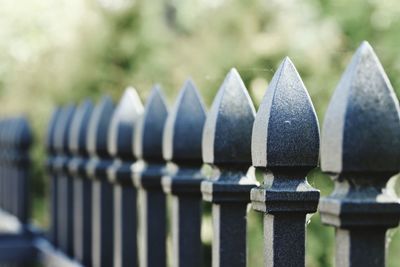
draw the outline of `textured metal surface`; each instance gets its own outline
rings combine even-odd
[[[399,172],[400,168],[400,119],[399,104],[388,79],[379,61],[370,45],[364,41],[353,57],[342,78],[330,102],[325,118],[322,135],[322,143],[321,163],[323,171],[331,175],[335,182],[335,190],[331,195],[321,200],[320,210],[323,223],[336,226],[336,265],[356,267],[385,266],[386,246],[386,229],[398,226],[400,215],[400,204],[392,189],[386,187],[386,183],[391,176]]]
[[[91,204],[92,191],[91,182],[86,178],[86,173],[82,171],[89,160],[86,147],[88,126],[94,106],[90,100],[85,100],[77,109],[71,124],[69,143],[70,150],[72,153],[68,166],[69,172],[72,177],[73,189],[73,216],[74,220],[73,239],[73,254],[74,258],[80,261],[84,266],[91,266],[91,241],[92,237],[91,233],[92,229]]]
[[[109,139],[108,148],[110,153],[115,158],[113,164],[108,170],[108,178],[110,182],[114,183],[114,261],[114,267],[123,266],[137,266],[137,248],[136,244],[137,236],[137,224],[136,220],[137,216],[136,204],[137,192],[132,183],[131,178],[130,166],[134,163],[135,159],[133,152],[133,136],[135,123],[143,111],[143,106],[135,88],[127,88],[122,96],[120,101],[114,112],[109,131]]]
[[[113,219],[114,213],[113,209],[114,205],[113,186],[107,180],[107,170],[112,164],[112,159],[107,149],[108,133],[114,108],[114,105],[110,97],[105,96],[101,100],[95,107],[91,116],[87,136],[87,148],[91,157],[86,166],[87,175],[92,181],[92,266],[98,267],[103,266],[112,266],[113,262],[113,232],[114,228],[113,223]]]
[[[255,110],[244,84],[236,70],[232,69],[226,77],[215,98],[205,123],[202,140],[202,154],[204,162],[214,165],[214,171],[207,181],[202,182],[201,189],[204,200],[212,202],[213,233],[212,260],[213,267],[221,266],[246,266],[246,207],[250,200],[250,190],[257,185],[253,172],[247,172],[251,164],[251,135],[255,114]]]
[[[321,166],[324,171],[333,173],[346,172],[366,172],[370,171],[377,172],[398,172],[400,167],[400,132],[399,103],[389,80],[372,48],[368,43],[364,42],[356,52],[341,79],[332,97],[325,116],[323,127],[324,134],[321,145]]]
[[[166,201],[164,193],[161,186],[161,178],[164,174],[164,161],[162,157],[162,136],[165,123],[168,113],[164,98],[158,85],[152,91],[146,103],[144,113],[138,121],[135,131],[134,146],[134,153],[138,160],[132,167],[132,179],[139,192],[139,210],[140,214],[139,229],[140,234],[139,245],[140,261],[138,266],[145,267],[166,267]]]
[[[206,119],[205,110],[204,106],[195,86],[191,80],[187,80],[183,86],[172,110],[169,114],[167,120],[164,130],[163,141],[163,155],[165,160],[170,161],[167,170],[168,175],[163,177],[162,181],[164,192],[174,195],[172,202],[172,222],[173,266],[180,267],[188,266],[197,267],[202,266],[201,221],[201,195],[200,186],[202,179],[201,169],[202,163],[201,144],[203,127]]]
[[[269,86],[257,113],[252,132],[252,153],[253,165],[264,171],[264,182],[260,187],[252,189],[251,196],[253,209],[264,213],[264,220],[265,266],[305,266],[305,236],[306,214],[316,212],[319,198],[319,191],[310,186],[305,177],[308,171],[316,167],[318,163],[319,147],[319,130],[317,118],[310,98],[302,81],[293,64],[289,58],[285,58],[276,72]]]

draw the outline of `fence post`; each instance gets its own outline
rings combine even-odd
[[[248,170],[251,165],[251,135],[255,114],[254,107],[243,82],[236,70],[232,69],[227,75],[215,98],[205,123],[202,142],[202,151],[203,161],[213,166],[213,173],[210,180],[202,182],[201,187],[203,199],[212,203],[213,234],[212,253],[212,267],[241,267],[246,266],[246,221],[247,205],[250,201],[250,190],[258,184],[255,179],[253,169]]]
[[[13,135],[13,125],[12,120],[13,119],[10,118],[6,119],[5,128],[4,141],[5,147],[4,145],[5,155],[4,168],[5,172],[4,179],[4,187],[5,189],[3,197],[4,205],[6,211],[12,214],[11,203],[13,198],[12,185],[12,180],[9,178],[12,177],[12,169],[10,164],[11,154],[10,156],[11,146],[11,139]]]
[[[201,141],[203,128],[206,116],[204,106],[195,86],[190,79],[184,85],[171,112],[168,117],[166,123],[163,136],[163,153],[164,159],[168,161],[167,170],[167,175],[162,178],[164,192],[173,195],[172,202],[172,228],[173,250],[173,266],[178,267],[183,267],[187,266],[196,267],[202,266],[201,219],[201,193],[200,186],[202,179],[201,169],[202,165],[201,152]]]
[[[108,267],[113,265],[113,218],[114,214],[113,209],[113,190],[112,185],[107,182],[107,169],[112,163],[112,159],[107,149],[108,131],[114,107],[113,103],[111,98],[106,96],[96,106],[90,119],[87,140],[87,148],[91,157],[86,167],[87,171],[87,176],[92,179],[92,262],[93,266],[97,267],[101,266]]]
[[[143,111],[143,106],[139,97],[135,89],[129,86],[125,91],[118,105],[115,110],[112,118],[108,136],[109,140],[108,145],[108,149],[111,155],[115,158],[113,164],[108,170],[108,178],[110,182],[114,184],[114,267],[125,266],[137,266],[137,209],[136,204],[137,192],[133,185],[131,177],[131,166],[135,160],[133,153],[133,130],[138,117]]]
[[[254,123],[252,135],[252,156],[253,166],[261,169],[264,174],[264,182],[262,186],[252,189],[251,194],[252,205],[254,210],[264,213],[264,218],[265,266],[283,267],[288,266],[305,266],[305,240],[306,214],[315,212],[317,208],[319,199],[319,191],[309,185],[306,178],[307,173],[318,165],[319,153],[319,130],[317,118],[311,100],[301,79],[290,59],[286,58],[275,73],[261,104]]]
[[[55,147],[55,137],[56,127],[59,121],[62,109],[58,106],[53,112],[51,119],[48,125],[46,138],[45,140],[45,144],[48,156],[47,155],[46,168],[50,176],[50,231],[49,233],[50,239],[54,246],[58,246],[58,236],[57,232],[58,226],[57,214],[58,214],[57,208],[58,206],[57,201],[58,197],[57,190],[58,186],[57,181],[57,176],[54,169],[54,166],[57,153]]]
[[[13,178],[12,174],[13,170],[12,165],[12,140],[14,129],[15,123],[14,125],[12,118],[8,118],[3,121],[3,132],[2,139],[3,147],[3,179],[2,184],[3,190],[2,199],[4,210],[13,215],[12,203],[15,203],[14,198],[16,198],[15,194],[13,191]]]
[[[30,213],[30,194],[29,190],[30,164],[29,151],[32,141],[32,136],[30,128],[28,122],[25,118],[21,117],[16,119],[16,130],[14,134],[14,143],[15,155],[14,162],[16,185],[15,198],[16,196],[16,204],[15,208],[16,214],[15,214],[22,224],[27,224],[29,219]]]
[[[323,222],[336,227],[336,266],[347,267],[373,267],[385,266],[385,257],[387,246],[386,232],[388,228],[397,227],[400,217],[400,204],[395,194],[390,192],[386,186],[388,179],[400,171],[400,113],[399,104],[393,89],[379,61],[372,48],[367,42],[363,42],[353,57],[335,91],[326,113],[322,132],[321,151],[321,166],[323,171],[331,175],[335,183],[335,191],[329,196],[322,199],[320,207]]]
[[[75,112],[75,106],[69,105],[64,108],[62,114],[60,115],[59,122],[57,125],[55,135],[55,143],[58,155],[54,166],[57,173],[58,185],[57,193],[58,201],[57,199],[58,209],[57,207],[58,215],[58,240],[60,249],[69,255],[72,255],[73,238],[72,233],[73,228],[72,215],[72,189],[73,191],[71,180],[67,171],[67,165],[70,155],[68,146],[69,134],[72,119]]]
[[[4,120],[0,120],[0,168],[0,205],[2,210],[5,210],[4,196],[5,192],[5,154],[4,139],[4,135],[5,125],[4,127],[5,122]]]
[[[92,187],[91,183],[87,178],[85,170],[85,167],[89,160],[88,157],[88,152],[86,148],[86,141],[88,126],[93,109],[93,104],[90,100],[86,100],[77,108],[76,113],[71,124],[71,128],[69,142],[69,148],[73,156],[69,162],[68,166],[69,172],[73,181],[73,218],[74,222],[73,237],[73,254],[76,259],[85,266],[91,266],[91,243],[92,239],[91,235],[92,227],[92,211],[91,207]]]
[[[132,167],[132,177],[135,185],[138,189],[140,200],[140,228],[139,261],[141,267],[166,267],[166,199],[161,187],[161,177],[163,176],[165,163],[162,156],[162,137],[164,126],[168,113],[164,98],[159,87],[155,85],[147,101],[144,112],[138,121],[134,136],[134,151],[137,161]]]

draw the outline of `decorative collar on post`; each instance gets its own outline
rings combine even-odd
[[[173,256],[173,266],[180,267],[190,266],[194,267],[202,265],[201,221],[201,195],[200,186],[203,176],[201,173],[202,161],[201,144],[203,128],[206,118],[205,109],[200,96],[195,86],[191,80],[187,80],[182,88],[174,106],[168,117],[164,130],[163,141],[163,155],[165,160],[168,161],[167,175],[163,177],[162,181],[164,192],[172,194],[172,219]]]
[[[265,256],[265,266],[305,266],[305,226],[306,214],[315,212],[317,208],[319,199],[319,191],[309,185],[306,178],[307,173],[318,165],[319,151],[319,128],[316,114],[310,98],[304,85],[297,71],[289,58],[285,58],[274,75],[261,104],[254,123],[252,137],[252,156],[253,166],[262,169],[264,173],[264,182],[262,186],[252,189],[251,196],[253,209],[265,213],[264,220],[264,231],[266,251]]]
[[[143,112],[143,106],[139,97],[135,89],[129,86],[125,91],[119,103],[114,112],[110,126],[108,139],[108,150],[111,155],[116,158],[113,164],[108,171],[108,178],[110,182],[115,183],[113,182],[132,185],[130,167],[135,159],[133,152],[133,142],[134,126],[138,118]]]
[[[246,88],[236,69],[232,69],[226,77],[215,98],[205,123],[202,140],[202,153],[203,161],[214,167],[212,176],[208,181],[202,181],[201,188],[203,199],[213,203],[212,211],[213,221],[213,252],[212,256],[213,266],[246,266],[246,215],[247,205],[250,201],[250,191],[257,183],[253,174],[248,171],[251,164],[251,135],[255,114],[255,110]]]
[[[400,168],[400,112],[399,103],[389,80],[372,48],[367,42],[363,42],[353,57],[334,93],[325,116],[322,133],[321,152],[321,162],[322,170],[331,175],[336,184],[334,192],[328,197],[322,199],[320,209],[323,222],[337,228],[336,235],[336,266],[385,266],[386,242],[385,234],[387,229],[398,225],[400,217],[400,205],[396,196],[387,190],[386,184],[390,177],[399,172]]]

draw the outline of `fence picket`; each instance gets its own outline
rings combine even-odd
[[[178,267],[190,266],[195,267],[202,266],[201,220],[201,215],[202,209],[200,184],[203,176],[201,172],[202,161],[201,156],[201,141],[203,128],[206,116],[204,106],[195,86],[190,79],[184,85],[172,110],[168,116],[164,130],[163,139],[163,155],[165,160],[168,161],[167,168],[167,175],[162,178],[164,192],[172,195],[172,220],[173,266]]]
[[[264,182],[262,186],[252,189],[251,194],[253,209],[260,212],[264,213],[265,266],[305,266],[305,236],[306,214],[315,212],[317,208],[319,199],[319,191],[309,185],[306,178],[307,173],[318,165],[319,147],[319,130],[317,117],[309,96],[301,79],[290,59],[286,58],[275,73],[261,104],[254,123],[252,137],[252,154],[253,166],[262,169],[264,176]]]
[[[73,181],[73,219],[74,223],[73,236],[73,256],[83,264],[86,266],[91,266],[91,231],[92,227],[91,212],[91,202],[92,192],[91,184],[86,175],[85,167],[89,159],[86,147],[86,140],[89,120],[93,110],[93,103],[89,100],[85,100],[77,109],[71,125],[69,144],[69,148],[72,154],[68,164],[68,169]]]
[[[137,266],[137,230],[137,209],[136,205],[137,193],[131,178],[131,166],[135,160],[133,153],[133,139],[134,127],[137,119],[143,111],[143,106],[139,97],[135,89],[130,87],[126,89],[114,113],[109,130],[108,140],[108,148],[109,152],[114,158],[113,164],[108,170],[108,178],[110,182],[114,184],[114,267],[125,266]]]
[[[161,89],[155,85],[146,103],[144,113],[140,118],[135,129],[134,151],[137,161],[132,167],[132,177],[135,185],[138,189],[139,193],[139,197],[141,205],[139,210],[140,214],[139,229],[140,233],[139,254],[139,266],[144,267],[166,267],[166,198],[161,186],[161,178],[164,173],[165,163],[162,156],[162,135],[168,112]]]
[[[112,163],[112,159],[107,149],[108,131],[112,115],[114,109],[114,105],[110,97],[104,96],[95,107],[89,122],[87,140],[87,149],[90,155],[90,159],[86,166],[87,175],[92,181],[92,265],[95,267],[105,267],[112,266],[113,262],[113,218],[114,214],[113,207],[113,187],[107,180],[107,170]]]
[[[331,100],[326,113],[323,126],[321,144],[321,166],[323,171],[331,175],[335,183],[335,190],[331,195],[321,200],[320,210],[323,222],[336,227],[336,266],[347,267],[374,267],[385,266],[387,245],[386,233],[387,229],[398,226],[400,215],[400,204],[397,197],[386,186],[387,180],[400,171],[400,110],[398,100],[378,58],[369,44],[365,41],[357,50],[341,79]]]
[[[246,267],[246,220],[247,206],[250,201],[250,190],[257,185],[253,171],[248,169],[251,165],[251,133],[255,115],[254,107],[246,89],[237,71],[233,68],[226,77],[215,98],[205,123],[202,142],[202,156],[204,162],[213,166],[213,173],[209,180],[202,182],[201,189],[203,196],[203,200],[212,202],[213,235],[212,246],[212,267]]]

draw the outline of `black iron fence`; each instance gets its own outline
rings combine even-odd
[[[246,267],[246,217],[249,203],[253,210],[264,214],[264,250],[265,266],[305,266],[306,215],[316,212],[318,203],[323,222],[336,228],[336,266],[384,266],[387,247],[386,230],[398,226],[400,215],[400,201],[386,186],[388,179],[400,172],[400,112],[399,103],[381,64],[368,43],[363,43],[353,57],[332,98],[325,116],[320,140],[318,122],[312,102],[300,77],[291,61],[286,57],[275,73],[257,113],[237,70],[231,69],[220,88],[208,114],[193,83],[189,80],[185,83],[173,108],[169,111],[160,88],[155,86],[144,107],[134,89],[129,87],[115,107],[110,97],[103,97],[96,106],[89,99],[78,106],[70,105],[58,108],[54,113],[49,126],[47,138],[48,168],[51,175],[51,211],[50,246],[38,246],[44,263],[54,266],[125,266],[162,267],[167,265],[166,241],[167,231],[167,216],[171,216],[172,256],[173,267],[202,267],[202,243],[201,236],[202,200],[212,204],[212,267]],[[320,200],[320,193],[307,182],[307,172],[318,166],[319,158],[322,170],[334,178],[335,188],[331,195]],[[10,187],[6,180],[11,178],[7,171],[11,164],[1,161],[1,189]],[[2,125],[0,122],[0,142],[2,155],[7,152],[8,141],[3,142]],[[264,173],[264,181],[260,184],[255,177],[255,168]],[[166,195],[172,198],[171,214],[167,214]],[[10,195],[1,198],[1,205],[7,209]],[[210,166],[209,172],[204,171],[204,165]]]

